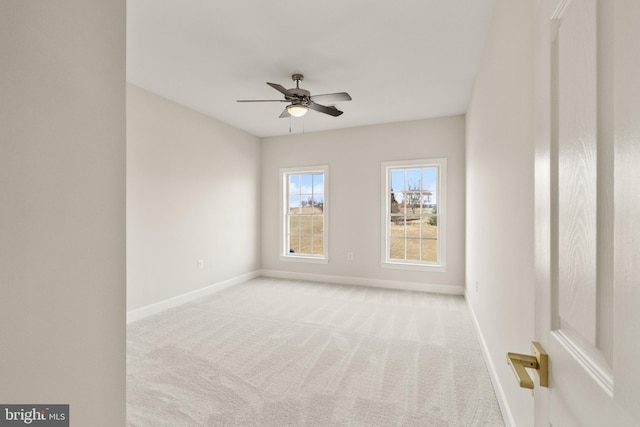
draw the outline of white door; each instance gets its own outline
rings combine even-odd
[[[550,355],[549,388],[535,387],[535,425],[540,426],[640,426],[640,0],[535,0],[535,44],[536,204],[536,338]]]

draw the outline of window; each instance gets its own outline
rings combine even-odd
[[[283,214],[282,219],[282,248],[281,259],[314,262],[327,262],[328,258],[327,250],[328,246],[327,201],[326,195],[327,191],[328,166],[317,166],[315,167],[281,169]]]
[[[383,191],[383,254],[382,258],[384,266],[389,267],[443,271],[445,267],[445,231],[446,209],[445,196],[446,158],[382,163]]]

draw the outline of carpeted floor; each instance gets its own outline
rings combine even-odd
[[[502,426],[503,422],[464,299],[460,297],[362,287],[260,278],[131,324],[128,328],[127,381],[127,417],[129,426],[349,426]]]

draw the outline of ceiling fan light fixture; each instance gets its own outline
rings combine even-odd
[[[287,110],[291,116],[296,117],[300,117],[304,116],[307,112],[308,111],[308,107],[298,104],[293,104],[288,106],[287,105]]]

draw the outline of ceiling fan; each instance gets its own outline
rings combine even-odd
[[[353,99],[348,93],[344,92],[316,95],[311,95],[309,91],[299,87],[299,83],[305,78],[302,74],[293,74],[292,79],[296,84],[296,88],[286,89],[282,85],[267,82],[267,84],[275,89],[284,95],[284,99],[272,100],[238,100],[238,102],[288,102],[290,103],[280,115],[279,118],[294,117],[301,117],[305,115],[309,109],[336,117],[344,113],[333,106],[320,105],[317,101],[324,102],[349,101]]]

